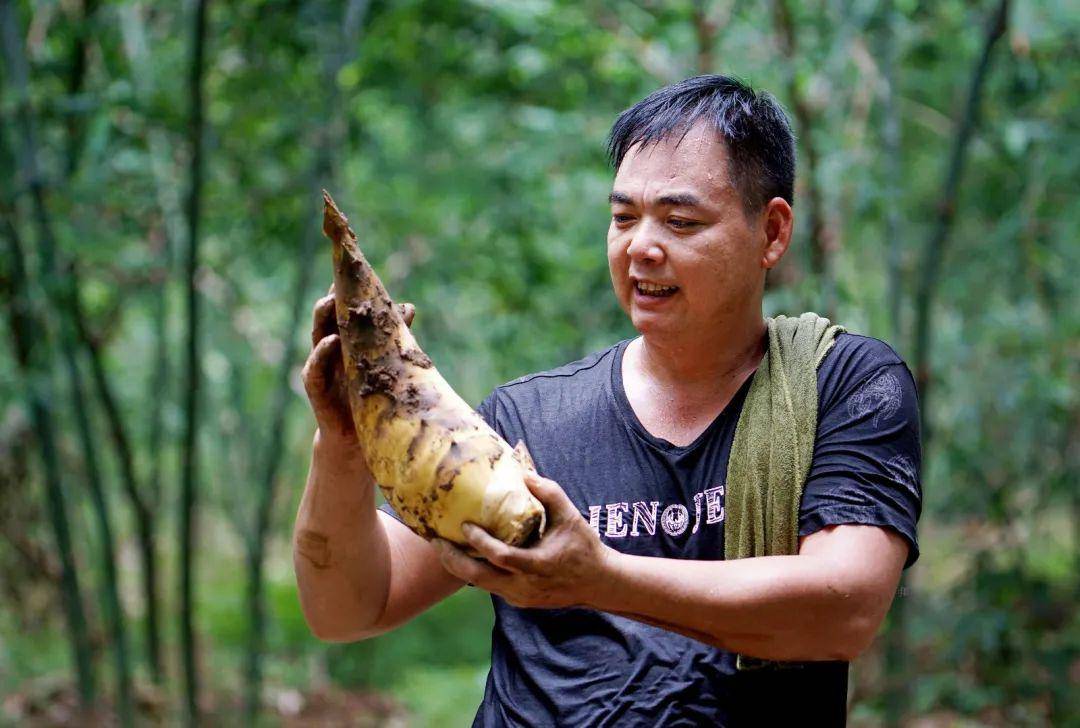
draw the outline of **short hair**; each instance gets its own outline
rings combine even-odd
[[[729,157],[729,175],[742,199],[744,211],[748,216],[758,213],[770,199],[779,196],[794,205],[795,143],[789,120],[784,110],[770,93],[756,91],[740,79],[724,75],[701,75],[661,88],[621,113],[614,123],[608,138],[608,156],[616,172],[629,149],[639,143],[646,146],[676,135],[684,136],[699,120],[708,123],[724,141]]]

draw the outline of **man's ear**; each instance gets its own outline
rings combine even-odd
[[[771,269],[777,265],[789,247],[794,223],[792,207],[782,197],[775,197],[767,203],[762,213],[765,240],[762,252],[761,264],[764,269]]]

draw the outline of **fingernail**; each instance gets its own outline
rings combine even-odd
[[[471,536],[474,531],[476,527],[470,523],[463,523],[462,526],[462,531],[466,537]]]
[[[433,538],[431,541],[432,546],[441,553],[445,550],[446,543],[443,539],[439,538]]]

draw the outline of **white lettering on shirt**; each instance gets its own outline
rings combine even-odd
[[[627,536],[627,525],[623,516],[628,510],[628,502],[620,502],[606,504],[606,521],[605,536],[616,538],[621,538]]]
[[[706,524],[712,524],[724,521],[724,507],[721,500],[724,496],[725,490],[724,484],[704,490],[704,495],[706,502]]]
[[[601,506],[597,505],[593,506],[589,506],[589,524],[591,528],[599,534],[599,521],[601,509]]]
[[[700,492],[693,495],[693,499],[695,508],[695,520],[694,525],[691,531],[692,534],[697,533],[701,522],[701,502],[704,494]]]
[[[639,535],[638,526],[640,522],[645,528],[649,535],[655,536],[657,513],[659,502],[652,501],[647,504],[644,502],[634,502],[632,505],[633,514],[630,535],[635,537]]]
[[[673,537],[682,535],[689,529],[690,534],[696,534],[706,527],[724,523],[724,505],[725,485],[721,484],[696,493],[689,497],[694,509],[693,525],[690,521],[689,504],[670,503],[661,508],[661,501],[618,502],[588,506],[588,518],[590,527],[600,535],[614,539],[633,537],[656,536],[658,513],[661,527],[664,533]],[[605,522],[601,527],[601,514]]]

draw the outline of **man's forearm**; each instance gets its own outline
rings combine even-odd
[[[701,561],[634,556],[613,552],[608,560],[607,577],[590,606],[668,629],[724,649],[761,658],[783,660],[850,659],[864,648],[878,621],[879,605],[859,594],[851,581],[840,577],[840,572],[828,558],[801,555],[765,557],[732,561]]]
[[[327,452],[316,436],[307,484],[300,505],[294,533],[294,560],[301,602],[310,626],[320,638],[336,641],[362,638],[364,628],[377,622],[386,604],[390,584],[388,539],[377,515],[372,478],[362,463],[338,451]]]
[[[549,518],[546,535],[532,548],[508,546],[477,526],[463,530],[470,546],[485,560],[472,559],[461,548],[439,540],[440,563],[449,573],[503,598],[511,605],[524,608],[586,607],[621,615],[666,628],[730,651],[770,660],[851,660],[869,645],[892,601],[909,549],[907,540],[895,530],[867,524],[830,525],[800,539],[799,554],[718,561],[671,559],[624,554],[604,544],[557,482],[526,472],[525,483],[544,506]]]

